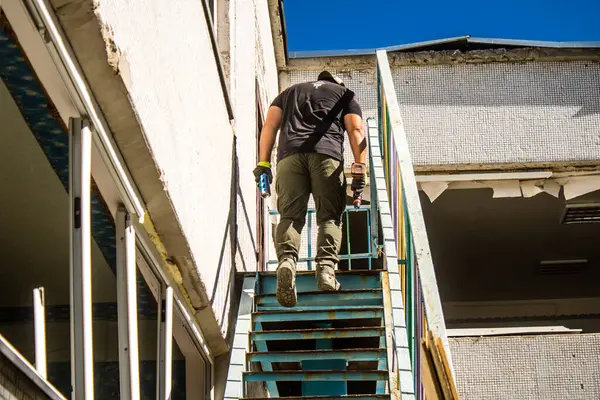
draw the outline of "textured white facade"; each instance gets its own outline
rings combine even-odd
[[[197,1],[185,1],[173,3],[138,1],[102,0],[96,11],[102,21],[112,29],[115,43],[122,53],[119,63],[121,70],[127,69],[129,94],[156,162],[162,171],[162,180],[172,202],[202,278],[208,288],[213,286],[229,210],[233,133],[229,123],[208,33],[201,2]]]
[[[593,61],[572,61],[568,62],[543,62],[464,64],[419,66],[392,66],[395,86],[414,162],[418,167],[440,166],[446,168],[456,165],[478,168],[476,165],[566,163],[600,161],[600,103],[597,98],[600,85],[600,64]],[[376,117],[377,92],[375,70],[339,71],[348,86],[356,92],[367,117]],[[291,70],[290,75],[291,84],[316,78],[318,71]]]
[[[161,178],[178,220],[223,333],[227,328],[229,306],[231,300],[232,268],[251,270],[256,269],[256,188],[251,171],[256,163],[257,117],[257,92],[265,109],[277,93],[277,76],[267,2],[219,1],[217,7],[228,7],[229,38],[228,61],[222,65],[228,77],[234,120],[229,120],[224,92],[221,86],[209,32],[210,27],[205,17],[201,1],[157,2],[112,0],[99,0],[95,12],[101,22],[104,35],[114,41],[113,62],[119,70],[144,133],[147,144],[161,173]]]

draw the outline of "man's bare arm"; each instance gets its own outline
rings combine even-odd
[[[265,122],[261,132],[260,141],[259,162],[266,162],[270,163],[272,150],[275,143],[277,132],[281,124],[283,111],[279,107],[271,106],[268,110]]]
[[[353,153],[355,162],[365,164],[366,162],[366,150],[367,146],[363,126],[363,120],[358,114],[347,114],[344,118],[344,122],[348,136],[352,153]]]

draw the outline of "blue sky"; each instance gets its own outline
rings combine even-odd
[[[555,41],[600,41],[600,0],[573,0],[569,1],[545,0],[462,1],[426,0],[417,1],[381,0],[284,0],[289,51],[331,50],[373,48],[466,35],[475,37]]]

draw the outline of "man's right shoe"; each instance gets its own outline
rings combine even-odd
[[[335,276],[335,269],[328,265],[323,265],[317,264],[316,269],[317,286],[318,290],[323,291],[336,291],[340,289],[341,285],[337,280]]]
[[[286,307],[291,307],[295,306],[297,302],[296,283],[296,270],[295,263],[288,259],[284,259],[279,265],[277,269],[277,282],[276,297],[280,305]]]

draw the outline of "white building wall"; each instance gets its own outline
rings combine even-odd
[[[116,64],[123,77],[149,146],[162,173],[163,180],[209,297],[213,296],[213,308],[225,334],[226,333],[231,294],[233,256],[231,235],[236,229],[227,231],[231,205],[237,202],[238,262],[250,271],[256,268],[256,190],[252,170],[256,162],[256,82],[258,77],[262,101],[271,101],[277,91],[277,78],[267,3],[237,0],[222,1],[216,6],[229,7],[230,61],[224,68],[229,68],[230,90],[235,120],[230,123],[206,21],[201,1],[151,2],[140,0],[99,0],[96,12],[108,35],[114,39]],[[235,180],[233,145],[237,147],[239,183]],[[232,192],[241,196],[232,202]],[[240,206],[243,198],[246,211]]]
[[[212,288],[228,218],[230,197],[233,134],[228,118],[201,1],[153,2],[138,0],[99,0],[96,12],[100,18],[112,31],[115,44],[120,51],[119,69],[129,78],[127,84],[130,96],[156,162],[162,171],[162,177],[203,280],[207,288]]]
[[[267,1],[230,0],[233,27],[231,53],[231,83],[235,117],[235,127],[238,151],[239,179],[238,223],[239,259],[238,267],[253,268],[256,264],[256,252],[259,244],[256,234],[256,185],[252,172],[258,160],[256,151],[258,138],[257,125],[257,107],[261,106],[262,118],[266,117],[267,110],[271,102],[278,93],[277,73]]]
[[[600,106],[597,93],[600,86],[600,63],[590,61],[544,62],[468,64],[422,66],[392,66],[392,74],[415,166],[432,166],[470,165],[511,164],[533,164],[590,161],[600,160]],[[377,88],[375,68],[369,70],[351,71],[338,71],[348,86],[356,92],[367,117],[377,117]],[[290,79],[292,84],[316,78],[318,70],[290,70]]]

